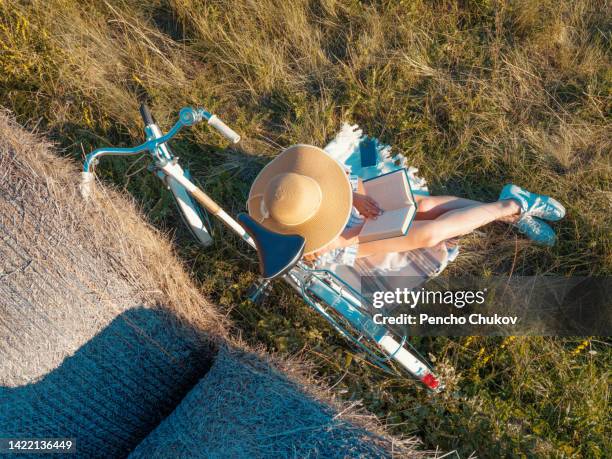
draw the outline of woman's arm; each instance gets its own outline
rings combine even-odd
[[[312,254],[305,256],[304,258],[309,261],[313,261],[325,253],[335,249],[352,246],[358,244],[358,236],[361,229],[361,225],[353,228],[345,229],[343,233],[333,241],[322,249]]]
[[[375,219],[383,213],[375,200],[364,194],[364,186],[360,177],[357,184],[357,191],[353,191],[353,206],[358,210],[361,215],[367,219]],[[325,247],[314,253],[304,257],[306,260],[313,261],[320,256],[332,250],[356,245],[359,243],[358,236],[361,230],[362,225],[345,229],[341,235]]]

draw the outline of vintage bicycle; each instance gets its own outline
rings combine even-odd
[[[81,189],[84,198],[89,199],[94,181],[94,167],[103,156],[124,156],[148,153],[152,160],[151,170],[165,185],[175,198],[180,212],[195,238],[204,246],[210,245],[211,239],[207,215],[213,215],[257,251],[261,278],[250,296],[253,301],[261,299],[273,280],[282,279],[298,292],[307,304],[322,316],[366,358],[384,371],[395,375],[402,374],[415,378],[431,391],[440,391],[444,386],[427,362],[409,342],[407,336],[402,336],[392,329],[374,322],[371,306],[363,295],[340,274],[330,269],[316,269],[302,259],[305,242],[301,236],[279,234],[265,228],[254,220],[246,213],[239,213],[235,219],[201,189],[193,183],[187,170],[183,169],[167,144],[185,127],[189,127],[205,121],[234,144],[240,142],[240,136],[215,115],[201,108],[184,107],[180,111],[178,120],[165,135],[155,121],[148,107],[144,104],[139,108],[145,125],[146,142],[132,148],[101,148],[87,154],[83,167]]]

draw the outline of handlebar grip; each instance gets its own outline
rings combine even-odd
[[[155,121],[152,115],[148,106],[148,105],[144,103],[140,105],[140,113],[143,120],[146,126],[150,125],[155,124]]]
[[[94,181],[94,174],[90,172],[81,172],[81,182],[79,185],[79,189],[82,197],[86,200],[90,198]]]
[[[241,136],[238,134],[228,126],[220,119],[216,115],[212,115],[208,120],[208,124],[216,129],[225,137],[233,143],[239,143]]]

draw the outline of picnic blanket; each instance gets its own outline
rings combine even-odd
[[[458,254],[458,247],[444,241],[435,247],[395,253],[379,254],[359,259],[351,266],[338,263],[324,263],[318,267],[331,270],[355,288],[360,291],[362,278],[366,276],[375,276],[389,288],[393,282],[393,277],[401,277],[403,288],[408,281],[414,289],[428,278],[439,275]],[[418,169],[408,165],[407,157],[392,151],[391,146],[384,144],[377,139],[366,136],[358,126],[345,123],[335,137],[324,149],[331,156],[346,167],[350,173],[363,179],[369,179],[402,168],[406,168],[411,187],[415,194],[429,195],[426,181],[417,175]],[[377,157],[375,166],[363,166],[360,145],[366,141],[375,143]]]

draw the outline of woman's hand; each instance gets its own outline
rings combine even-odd
[[[358,210],[361,215],[368,219],[375,219],[384,212],[380,208],[375,200],[368,196],[360,193],[354,192],[353,195],[353,203],[354,207]]]

